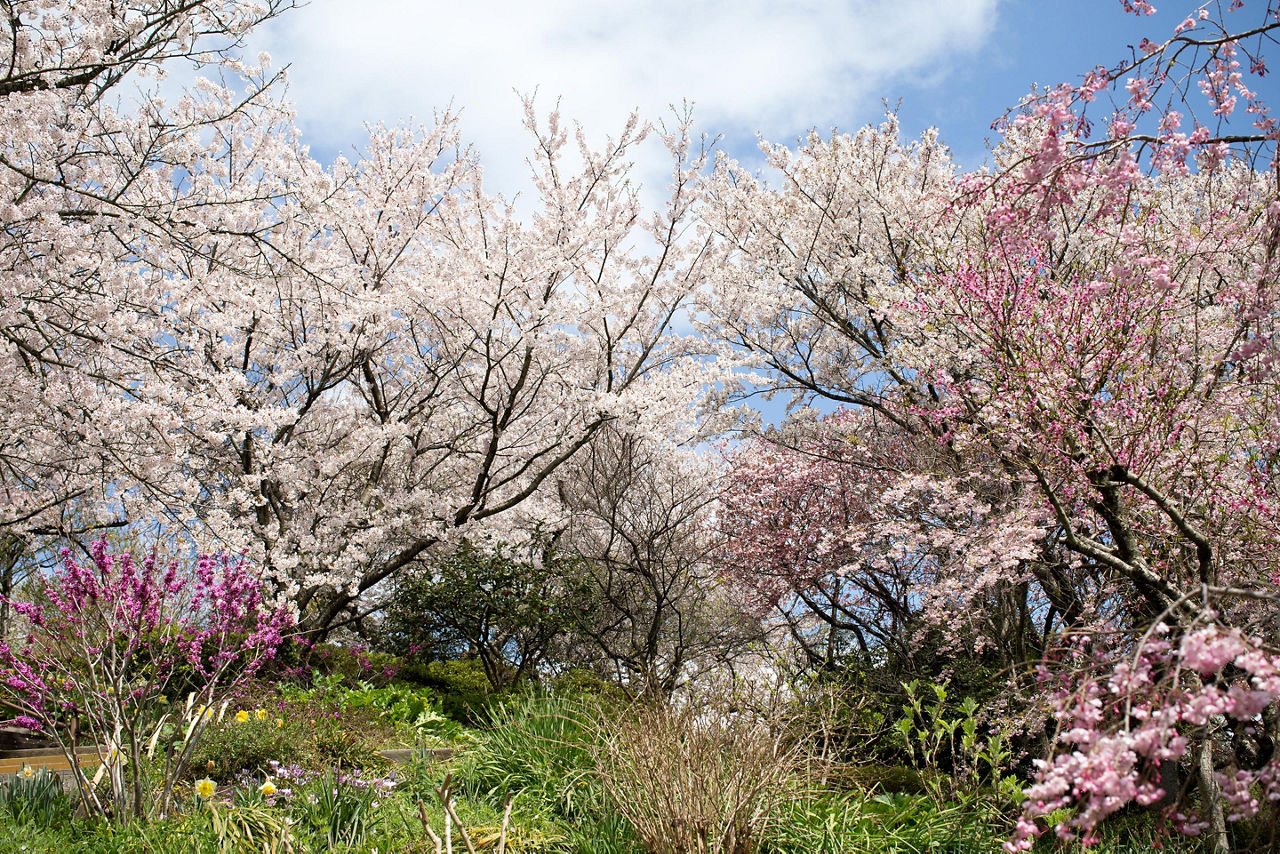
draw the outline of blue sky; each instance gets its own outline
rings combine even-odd
[[[938,126],[958,159],[966,167],[980,164],[984,155],[983,138],[994,136],[989,129],[990,121],[1027,92],[1032,83],[1050,85],[1065,81],[1079,82],[1086,71],[1100,64],[1110,67],[1129,56],[1144,37],[1160,42],[1172,35],[1178,24],[1201,5],[1187,0],[1154,0],[1157,15],[1140,17],[1124,13],[1118,0],[1007,0],[997,4],[992,27],[981,48],[953,62],[945,79],[905,79],[894,97],[903,97],[903,125],[915,131],[928,126]],[[1280,113],[1280,56],[1271,56],[1276,76],[1250,79],[1252,84]],[[1256,25],[1261,11],[1255,1],[1239,12],[1227,14],[1230,23]]]
[[[1196,6],[1188,1],[1156,0],[1159,15],[1141,18],[1123,13],[1117,0],[822,0],[648,0],[644,2],[577,0],[481,0],[449,5],[410,0],[313,0],[255,35],[254,49],[267,49],[277,65],[287,65],[305,139],[322,162],[361,143],[365,122],[429,121],[433,110],[450,105],[463,109],[463,133],[482,153],[489,189],[511,192],[522,188],[527,143],[519,128],[520,108],[514,91],[537,91],[545,109],[562,96],[565,116],[581,119],[593,138],[615,130],[635,106],[647,118],[659,118],[667,104],[690,98],[701,129],[724,137],[723,145],[735,156],[751,160],[758,132],[775,141],[791,142],[810,128],[853,130],[882,116],[881,99],[900,100],[903,128],[911,133],[936,125],[963,166],[981,163],[991,122],[1035,83],[1072,81],[1097,64],[1114,64],[1144,37],[1161,40]],[[640,168],[660,175],[656,151],[650,164],[641,155]]]

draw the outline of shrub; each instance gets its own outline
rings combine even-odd
[[[593,671],[581,667],[568,670],[551,681],[550,688],[552,693],[567,698],[588,698],[607,706],[621,706],[629,701],[629,697],[620,686],[601,677]]]
[[[13,723],[52,736],[67,757],[84,808],[92,814],[125,818],[169,811],[174,785],[184,771],[215,711],[275,653],[287,622],[285,613],[265,606],[262,584],[242,559],[200,556],[192,572],[182,572],[177,561],[162,566],[154,552],[138,562],[129,553],[111,554],[105,541],[93,544],[91,563],[81,564],[64,548],[62,568],[44,583],[38,602],[9,602],[28,623],[28,634],[20,650],[0,642],[0,704],[20,710]],[[74,756],[82,739],[99,747],[100,775],[90,781]],[[185,707],[170,701],[180,683],[191,687]],[[159,797],[151,796],[153,760],[159,776]]]
[[[314,675],[339,678],[344,684],[353,685],[361,682],[386,685],[396,676],[403,662],[397,656],[356,647],[325,643],[314,644],[309,650],[302,641],[298,641],[301,659]]]
[[[436,692],[440,699],[442,711],[451,718],[460,723],[473,726],[483,722],[487,718],[490,706],[495,698],[481,663],[469,660],[410,662],[402,665],[397,675],[399,679],[429,688]]]
[[[361,733],[357,725],[329,718],[320,718],[316,722],[309,744],[316,766],[345,769],[365,769],[382,767],[387,763],[378,752],[380,746],[378,738],[370,739],[367,733]]]
[[[286,722],[285,718],[267,713],[260,719],[256,709],[248,713],[248,720],[238,721],[234,713],[215,723],[208,728],[192,758],[191,773],[221,781],[229,781],[241,770],[257,771],[266,767],[272,761],[291,763],[304,759],[306,752],[306,741],[300,741],[301,729],[296,720]]]
[[[363,768],[379,766],[383,761],[376,751],[397,742],[413,743],[418,735],[411,722],[400,720],[374,700],[401,696],[397,689],[368,687],[368,692],[341,687],[342,676],[322,677],[311,689],[286,686],[264,693],[247,693],[240,698],[244,708],[234,708],[209,727],[191,763],[192,773],[223,781],[232,780],[239,772],[261,773],[271,762],[314,768]],[[442,719],[442,725],[457,725]]]

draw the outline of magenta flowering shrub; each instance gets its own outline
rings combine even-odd
[[[275,654],[291,621],[288,613],[267,603],[263,584],[244,558],[201,555],[191,569],[175,561],[163,565],[153,552],[139,561],[127,553],[112,553],[104,541],[92,545],[92,560],[84,563],[64,548],[62,567],[46,581],[36,602],[10,602],[12,609],[27,620],[27,636],[16,645],[0,641],[0,704],[16,713],[9,722],[52,737],[71,761],[81,798],[91,812],[120,818],[167,811],[174,787],[207,724],[222,711],[219,706]],[[74,760],[75,750],[83,745],[96,747],[99,768],[82,770]],[[149,798],[150,763],[161,769],[159,798]],[[108,796],[95,784],[108,779]]]

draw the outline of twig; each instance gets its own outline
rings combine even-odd
[[[448,774],[437,792],[448,819],[445,826],[446,834],[446,839],[450,844],[451,850],[451,837],[449,819],[456,826],[469,854],[477,854],[476,850],[462,823],[458,818],[452,804],[451,789],[452,775]]]
[[[419,815],[426,833],[433,843],[434,849],[433,854],[442,854],[442,841],[432,828],[428,818],[424,803],[419,799],[418,806]]]
[[[498,844],[497,854],[505,854],[506,844],[510,818],[512,810],[514,798],[514,793],[508,793],[505,800],[503,817]]]

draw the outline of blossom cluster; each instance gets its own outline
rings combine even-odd
[[[1263,709],[1280,699],[1280,653],[1268,650],[1261,641],[1216,624],[1196,628],[1174,643],[1167,639],[1171,627],[1160,623],[1134,654],[1113,665],[1107,678],[1087,678],[1058,691],[1053,702],[1062,730],[1058,740],[1069,748],[1048,760],[1038,760],[1036,780],[1026,791],[1025,811],[1007,851],[1028,850],[1045,828],[1036,820],[1063,808],[1073,808],[1073,816],[1055,827],[1060,838],[1091,841],[1101,820],[1132,803],[1161,807],[1178,830],[1195,836],[1209,827],[1202,814],[1182,803],[1177,763],[1187,758],[1192,742],[1188,734],[1213,730],[1253,732],[1262,727]],[[1261,801],[1280,802],[1280,757],[1272,757],[1257,767],[1245,767],[1236,759],[1216,769],[1214,778],[1226,806],[1226,820],[1237,821],[1258,814]],[[1200,749],[1213,750],[1211,734],[1207,734]],[[1041,670],[1045,681],[1055,681],[1046,668]]]

